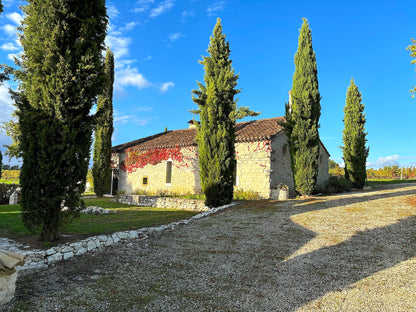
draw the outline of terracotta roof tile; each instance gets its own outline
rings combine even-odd
[[[112,152],[121,152],[128,148],[133,147],[138,149],[161,148],[166,148],[178,146],[185,146],[196,145],[195,141],[196,133],[196,128],[191,128],[187,129],[183,129],[164,132],[137,140],[112,147]],[[261,141],[270,139],[274,135],[279,133],[284,129],[277,123],[285,121],[283,117],[272,118],[236,123],[236,142]]]

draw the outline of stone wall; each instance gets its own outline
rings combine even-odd
[[[171,197],[148,196],[144,195],[119,195],[119,197],[112,200],[119,203],[149,207],[156,207],[160,208],[173,209],[195,211],[205,211],[210,208],[206,207],[203,200],[198,200],[186,199]]]
[[[291,161],[289,148],[286,135],[283,133],[276,136],[272,139],[272,151],[271,155],[272,162],[271,166],[270,185],[272,187],[278,183],[282,183],[288,186],[292,192],[293,191],[294,185],[293,176],[291,166]],[[325,184],[329,178],[328,167],[328,162],[329,156],[324,147],[320,143],[320,150],[319,163],[317,183],[319,185],[325,185]]]
[[[286,137],[284,133],[280,133],[268,141],[236,143],[236,180],[235,189],[237,190],[257,192],[262,198],[271,198],[271,190],[277,183],[282,183],[288,186],[292,192],[294,187],[289,148]],[[155,165],[148,165],[131,173],[120,170],[119,177],[118,190],[128,194],[143,193],[156,195],[162,193],[183,195],[201,193],[201,187],[198,162],[195,145],[191,147],[185,147],[181,149],[184,158],[182,162],[173,161],[171,183],[166,183],[167,160]],[[321,143],[317,185],[324,185],[329,178],[328,169],[328,162],[329,156]],[[148,185],[143,185],[143,177],[147,177]],[[126,154],[120,154],[119,161],[123,161]]]
[[[120,169],[119,178],[118,190],[123,191],[127,194],[143,193],[154,194],[165,192],[169,194],[191,194],[200,193],[201,191],[198,162],[196,152],[196,147],[192,146],[181,148],[181,152],[183,156],[182,162],[172,161],[171,183],[166,183],[167,161],[163,161],[156,165],[147,165],[143,168],[139,168],[130,174]],[[125,160],[126,154],[124,153],[120,155],[119,161],[121,162]],[[147,185],[143,185],[143,178],[147,178]]]
[[[235,189],[240,190],[258,192],[261,198],[270,198],[270,143],[263,141],[258,142],[236,143],[236,157],[237,161],[236,176],[236,185]]]

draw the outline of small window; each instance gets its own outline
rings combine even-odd
[[[172,172],[172,161],[167,161],[166,168],[166,184],[171,184]]]
[[[142,184],[143,186],[147,186],[148,184],[148,177],[147,176],[143,176],[142,180]]]
[[[284,157],[288,151],[288,144],[284,144],[283,146],[282,153]]]

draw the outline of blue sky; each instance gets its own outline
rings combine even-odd
[[[110,19],[107,42],[115,53],[116,61],[115,89],[113,102],[115,114],[113,145],[120,144],[163,131],[166,126],[169,130],[186,128],[193,115],[188,111],[197,107],[191,100],[191,92],[196,86],[196,81],[203,81],[203,67],[198,62],[206,52],[217,16],[221,18],[224,32],[230,42],[234,70],[240,74],[239,86],[243,90],[239,95],[239,104],[261,112],[260,119],[283,115],[294,72],[294,58],[303,17],[307,18],[310,25],[317,62],[321,105],[320,133],[321,139],[336,162],[342,163],[342,151],[343,109],[348,86],[352,77],[361,91],[367,119],[368,143],[370,147],[369,167],[379,167],[385,165],[416,165],[415,123],[416,99],[411,98],[409,91],[416,82],[416,72],[406,47],[410,45],[412,37],[416,38],[416,0],[385,1],[381,0],[318,1],[226,0],[213,1],[195,0],[115,0],[106,2]],[[3,0],[5,7],[0,19],[0,63],[12,64],[12,54],[19,54],[22,50],[17,41],[15,28],[22,16],[18,5],[25,3],[14,0]],[[13,83],[7,83],[0,87],[0,122],[9,120],[13,107],[6,89]],[[0,145],[7,143],[9,139],[0,134]]]

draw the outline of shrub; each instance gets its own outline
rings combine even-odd
[[[257,200],[261,199],[260,195],[258,192],[252,191],[244,191],[243,189],[239,189],[234,191],[234,200]]]
[[[331,176],[328,181],[323,190],[321,190],[325,193],[340,193],[345,192],[351,190],[352,186],[352,184],[350,181],[343,177],[339,177]]]

